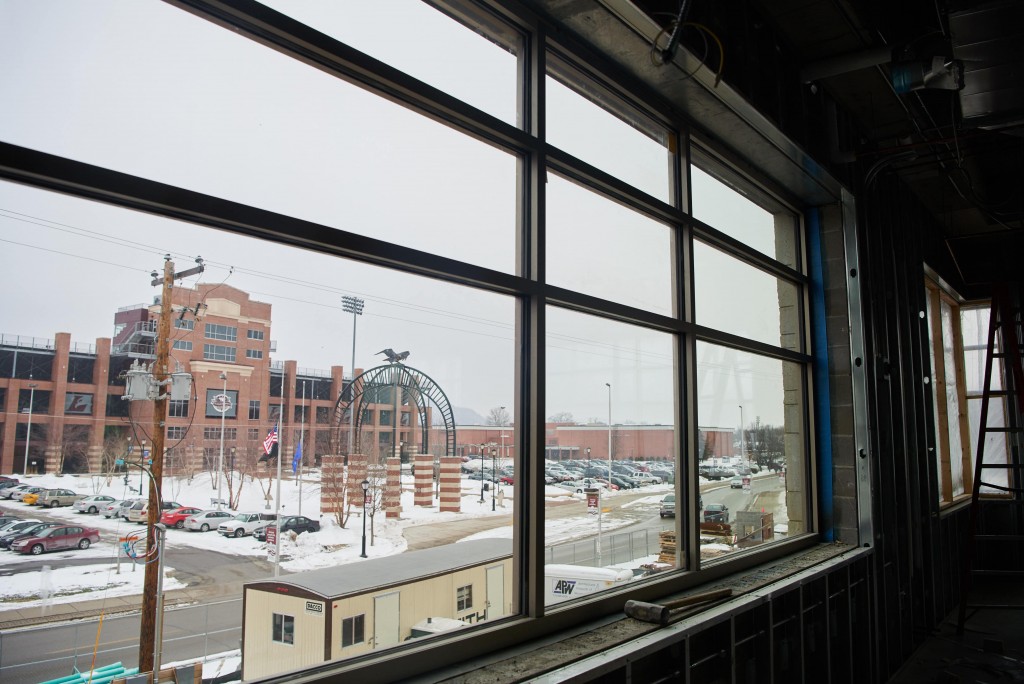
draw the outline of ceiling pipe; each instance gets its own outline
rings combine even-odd
[[[893,55],[891,48],[883,46],[853,53],[849,53],[817,61],[804,66],[801,70],[801,79],[803,83],[811,83],[822,79],[876,66],[891,63]]]

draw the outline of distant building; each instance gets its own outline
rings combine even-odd
[[[276,345],[271,340],[271,305],[251,299],[247,293],[227,285],[199,284],[195,289],[178,287],[172,290],[171,359],[192,375],[193,387],[189,401],[169,401],[165,437],[167,472],[188,472],[217,467],[223,422],[224,464],[256,468],[268,432],[280,420],[281,440],[288,465],[301,431],[304,435],[303,461],[308,465],[333,449],[331,432],[337,400],[352,379],[339,364],[327,370],[300,368],[294,360],[270,361]],[[115,312],[113,338],[100,338],[88,344],[73,341],[70,333],[60,332],[52,339],[0,335],[0,473],[101,472],[113,470],[113,461],[152,443],[153,402],[124,402],[125,372],[136,360],[149,363],[155,359],[156,328],[161,309],[160,301],[124,307]],[[362,437],[354,447],[389,454],[393,443],[393,405],[371,404],[362,417]],[[419,417],[415,408],[400,406],[396,439],[408,445],[415,443]],[[232,404],[222,418],[212,399],[224,392]]]

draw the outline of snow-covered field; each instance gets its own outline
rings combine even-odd
[[[25,556],[6,551],[0,552],[0,571],[14,572],[0,583],[0,609],[43,605],[96,597],[141,594],[144,572],[122,556],[118,562],[118,539],[145,529],[142,525],[77,512],[68,507],[45,510],[47,515],[100,529],[101,541],[89,549],[51,553],[41,557]],[[332,514],[321,515],[319,473],[315,471],[304,474],[301,492],[295,480],[283,480],[280,487],[281,515],[303,515],[321,521],[321,532],[300,534],[293,540],[286,534],[281,541],[281,568],[291,572],[361,561],[362,522],[357,505],[345,528],[340,527]],[[409,526],[510,515],[515,488],[503,486],[502,507],[496,501],[493,513],[490,492],[485,492],[485,503],[480,503],[480,481],[464,479],[461,513],[439,513],[436,499],[433,507],[414,507],[411,479],[403,483],[401,519],[388,521],[380,511],[372,519],[372,544],[368,541],[367,554],[370,558],[401,553],[407,547],[403,532]],[[132,473],[127,486],[122,477],[51,475],[20,477],[22,482],[50,488],[67,488],[85,494],[105,494],[119,499],[138,496],[127,487],[139,487],[138,473]],[[167,547],[204,548],[224,553],[267,558],[268,546],[249,537],[227,539],[213,531],[204,533],[173,529],[167,532]],[[206,472],[191,479],[165,478],[163,484],[164,498],[208,510],[218,491]],[[548,520],[545,528],[548,544],[596,534],[596,519],[583,515]],[[246,479],[239,496],[239,511],[275,510],[275,503],[266,499],[265,488],[275,497],[278,484]],[[0,498],[0,511],[27,519],[40,512],[38,508]],[[626,505],[656,507],[669,485],[649,487],[650,495]],[[511,524],[499,525],[466,538],[512,537]],[[557,487],[547,487],[545,494],[550,500],[576,500],[583,504],[583,497]],[[18,572],[17,565],[40,560],[50,561],[42,571]],[[96,564],[62,567],[63,559],[96,558]],[[165,591],[184,586],[176,580],[165,576]],[[606,532],[631,520],[603,521]],[[221,495],[227,499],[227,488],[222,481]]]

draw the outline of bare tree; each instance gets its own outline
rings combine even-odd
[[[62,433],[59,448],[59,459],[57,467],[57,473],[79,473],[88,472],[87,447],[88,449],[89,430],[88,426],[76,425],[66,425]]]
[[[503,407],[495,407],[490,410],[486,420],[488,425],[497,426],[506,426],[510,424],[510,413]]]
[[[549,422],[564,423],[574,423],[575,420],[571,412],[564,411],[553,414],[547,418]]]
[[[364,510],[364,514],[369,516],[370,540],[370,545],[374,546],[375,534],[375,527],[374,523],[376,513],[384,509],[384,495],[386,488],[386,468],[381,465],[368,467],[367,479],[369,483]]]

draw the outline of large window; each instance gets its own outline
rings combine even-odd
[[[407,604],[403,596],[401,620],[376,617],[396,608],[382,599],[365,625],[366,606],[338,603],[330,634],[316,648],[272,649],[277,661],[245,666],[254,679],[310,665],[285,659],[284,652],[358,646],[333,658],[375,655],[411,636],[408,625],[441,616],[434,611],[466,611],[473,624],[422,639],[480,639],[475,622],[535,619],[539,634],[558,622],[547,614],[611,600],[605,589],[663,582],[674,590],[701,582],[707,566],[743,567],[763,558],[762,549],[816,543],[811,491],[810,356],[800,213],[781,199],[785,190],[744,174],[689,132],[677,113],[643,100],[641,90],[594,74],[557,33],[534,32],[535,17],[517,17],[516,3],[494,3],[501,11],[470,2],[232,2],[216,17],[204,17],[207,4],[133,3],[115,22],[91,3],[69,3],[60,13],[12,2],[16,10],[0,5],[0,51],[17,69],[0,70],[0,92],[19,107],[0,107],[5,173],[17,181],[0,183],[3,226],[25,229],[15,216],[34,216],[29,247],[7,244],[0,290],[22,295],[5,299],[5,325],[44,333],[70,330],[74,341],[109,334],[109,320],[126,302],[154,301],[150,272],[163,266],[163,253],[181,270],[203,255],[204,273],[175,280],[170,303],[148,307],[153,318],[172,311],[186,353],[200,321],[203,358],[175,357],[195,379],[191,394],[207,406],[200,412],[185,399],[168,403],[187,468],[225,457],[231,497],[241,494],[240,510],[264,510],[280,501],[314,519],[356,516],[331,526],[329,544],[303,533],[292,547],[315,548],[317,561],[285,567],[288,573],[363,561],[360,548],[362,522],[373,541],[367,563],[399,553],[408,521],[487,519],[488,535],[513,541],[504,556],[467,570],[460,552],[429,568],[435,599]],[[291,644],[314,610],[287,615],[266,605],[257,622],[246,623],[244,657],[258,657],[269,643]],[[67,307],[66,288],[23,288],[42,274],[79,273],[85,266],[96,276],[75,283],[76,307]],[[152,412],[111,397],[127,414],[107,422],[151,434]],[[236,359],[239,327],[256,363],[232,366],[228,413],[217,375]],[[292,466],[298,430],[306,469],[278,497],[275,465]],[[21,352],[13,377],[54,366],[52,354]],[[235,418],[239,400],[248,425],[221,434],[221,419]],[[398,475],[388,459],[398,448],[416,459]],[[8,391],[7,408],[23,407],[26,381]],[[358,316],[343,308],[342,297],[357,297],[366,304]],[[437,478],[423,476],[423,456],[436,458]],[[4,30],[5,12],[17,12],[19,31]],[[549,584],[528,570],[555,565]],[[111,359],[114,378],[135,359]],[[351,500],[366,478],[367,505]],[[223,453],[199,438],[225,439]],[[427,613],[407,616],[408,605],[424,605]]]

